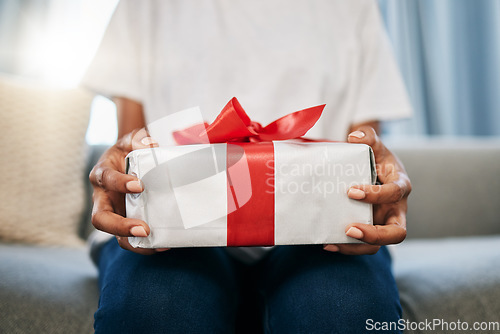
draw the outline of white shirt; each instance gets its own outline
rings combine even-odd
[[[369,0],[165,0],[121,0],[111,20],[100,47],[84,79],[84,84],[105,95],[127,97],[143,103],[147,123],[189,107],[200,106],[206,121],[212,121],[228,101],[235,95],[252,119],[265,125],[285,114],[318,104],[326,104],[324,114],[307,136],[343,141],[351,124],[374,120],[385,120],[410,116],[411,110],[404,87],[390,48],[375,1]]]
[[[376,2],[371,0],[161,0],[120,0],[95,57],[82,83],[103,95],[125,97],[142,102],[147,123],[190,107],[199,106],[206,121],[211,122],[233,96],[237,97],[251,119],[265,125],[284,115],[313,105],[326,104],[323,116],[306,136],[336,140],[345,140],[349,127],[353,124],[374,120],[386,120],[405,117],[411,115],[411,108],[385,33]]]

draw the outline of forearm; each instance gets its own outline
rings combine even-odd
[[[121,97],[114,97],[113,100],[116,105],[117,111],[118,135],[118,139],[135,129],[145,127],[145,119],[142,105],[136,101]]]

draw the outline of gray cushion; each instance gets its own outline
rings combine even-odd
[[[93,314],[97,308],[98,298],[97,271],[90,261],[85,248],[74,249],[68,248],[48,248],[32,246],[0,244],[0,333],[91,333],[93,324]]]
[[[405,318],[414,321],[422,321],[435,319],[443,319],[450,322],[459,320],[468,322],[471,326],[476,321],[499,321],[500,307],[500,235],[488,237],[452,238],[445,238],[438,240],[409,240],[400,245],[390,247],[394,261],[394,271],[399,290]],[[456,331],[438,331],[440,333],[455,333]],[[407,331],[406,333],[421,333],[419,332]]]

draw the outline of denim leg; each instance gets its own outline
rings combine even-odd
[[[101,293],[94,326],[97,333],[234,333],[234,322],[238,300],[236,278],[232,261],[222,248],[197,248],[175,249],[150,256],[140,255],[121,249],[114,238],[103,247],[99,263]]]
[[[350,256],[324,251],[321,246],[280,246],[275,248],[261,264],[260,290],[264,297],[265,306],[264,329],[266,333],[339,333],[344,334],[353,333],[357,334],[366,332],[367,320],[397,322],[401,317],[401,309],[397,288],[391,270],[391,260],[388,250],[383,246],[376,255]],[[397,330],[390,333],[399,333]]]

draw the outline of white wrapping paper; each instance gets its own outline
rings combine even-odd
[[[144,183],[145,191],[140,194],[126,194],[126,216],[143,220],[151,227],[151,234],[146,238],[134,237],[128,239],[133,247],[150,248],[220,246],[227,246],[227,213],[234,206],[228,205],[226,162],[227,144],[213,144],[166,147],[133,151],[127,156],[128,172],[136,175]],[[360,241],[345,236],[345,227],[353,222],[372,224],[372,205],[347,198],[347,189],[354,184],[373,184],[376,178],[373,154],[369,146],[361,144],[279,141],[274,143],[274,172],[261,177],[274,177],[269,183],[274,191],[274,241],[276,245],[301,244],[356,243]],[[233,194],[241,207],[251,197],[259,194],[251,194],[251,180],[248,174],[248,179],[242,178],[239,182],[247,185]],[[238,160],[239,175],[245,175],[245,155]],[[255,219],[259,219],[259,212],[255,212]],[[263,164],[272,164],[263,160]]]

